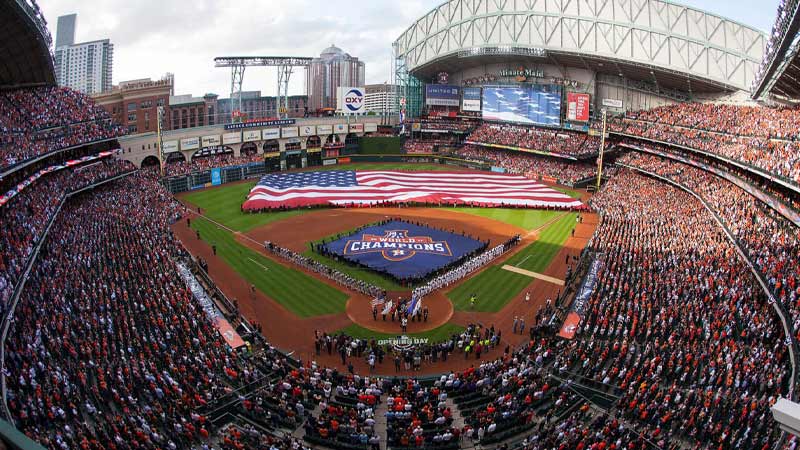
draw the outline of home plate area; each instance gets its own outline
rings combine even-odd
[[[365,226],[329,242],[322,242],[314,246],[314,250],[324,255],[344,260],[384,275],[402,284],[417,283],[444,272],[486,249],[489,243],[464,234],[458,234],[454,231],[447,231],[399,219],[393,219]]]

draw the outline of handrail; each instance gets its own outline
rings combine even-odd
[[[38,242],[31,253],[26,263],[25,268],[18,280],[11,298],[9,310],[4,314],[0,323],[1,332],[0,337],[0,388],[2,395],[2,413],[7,421],[14,425],[14,421],[7,404],[7,388],[5,358],[5,345],[10,326],[14,316],[14,312],[29,275],[37,258],[43,244],[47,239],[48,234],[66,201],[70,199],[75,195],[102,185],[128,176],[139,170],[132,170],[100,181],[68,193],[64,194],[59,204],[50,219]]]
[[[631,169],[646,175],[659,179],[683,190],[697,198],[711,214],[723,230],[728,238],[732,243],[740,256],[747,264],[766,295],[769,303],[773,306],[781,321],[784,331],[786,337],[784,341],[785,345],[789,348],[792,375],[789,381],[789,387],[788,398],[796,402],[795,387],[797,380],[797,365],[796,358],[798,343],[793,333],[789,330],[788,323],[786,318],[788,315],[783,304],[775,299],[762,276],[748,256],[742,249],[738,241],[707,202],[692,190],[682,184],[640,168],[617,162],[617,165]],[[783,431],[780,437],[773,448],[776,450],[780,449],[787,436],[787,432]]]
[[[690,155],[685,156],[625,143],[619,144],[619,146],[627,149],[655,155],[689,165],[713,174],[730,182],[750,194],[799,227],[800,227],[800,214],[794,208],[783,201],[766,192],[739,176],[724,169],[699,161],[692,159]]]
[[[683,150],[689,153],[697,153],[735,166],[773,182],[778,183],[784,187],[793,191],[800,195],[800,185],[797,185],[788,178],[781,175],[769,173],[762,168],[757,167],[741,161],[732,159],[722,155],[682,145],[650,138],[630,134],[623,132],[609,131],[610,134],[632,139],[640,140],[675,148]]]
[[[25,160],[14,164],[10,166],[6,166],[4,171],[0,173],[0,180],[15,172],[23,169],[35,163],[54,155],[81,147],[92,145],[100,144],[105,142],[117,140],[117,136],[112,138],[103,138],[93,141],[86,142],[67,147],[51,150],[47,152]]]

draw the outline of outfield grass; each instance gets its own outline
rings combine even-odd
[[[447,323],[441,326],[425,332],[405,334],[409,337],[416,338],[428,338],[430,343],[440,342],[448,339],[454,334],[460,334],[466,329],[461,326],[449,323]],[[341,333],[360,339],[391,339],[403,334],[399,331],[396,333],[384,333],[373,331],[355,324],[353,324],[334,332]]]
[[[230,232],[205,219],[192,220],[192,228],[200,232],[201,238],[211,245],[216,245],[218,255],[250,284],[301,318],[344,312],[348,295],[302,272],[286,267],[239,243]]]
[[[442,208],[447,210],[462,213],[479,216],[495,220],[522,228],[528,230],[532,230],[538,228],[564,212],[563,211],[541,210],[513,208],[490,208],[452,207],[450,208]]]
[[[319,254],[311,250],[306,250],[303,255],[313,259],[331,268],[335,269],[356,279],[370,283],[383,289],[389,291],[404,291],[409,289],[397,283],[391,279],[371,270],[355,266],[342,262],[337,261],[333,259]]]
[[[234,184],[208,189],[188,194],[184,199],[190,204],[201,207],[204,215],[221,224],[236,231],[245,232],[268,223],[304,213],[308,210],[299,210],[256,213],[245,213],[241,211],[241,206],[248,194],[255,184],[254,181],[249,183]]]
[[[552,187],[552,189],[556,190],[565,194],[573,198],[577,198],[579,199],[583,193],[579,191],[572,190],[567,188],[557,187]]]
[[[456,310],[488,312],[498,312],[533,280],[529,277],[502,269],[500,265],[494,265],[458,286],[447,294],[453,303]],[[553,258],[559,251],[568,237],[576,222],[576,213],[566,213],[563,217],[552,224],[542,231],[536,241],[519,252],[509,259],[505,264],[516,266],[531,271],[541,273],[548,267]],[[477,298],[474,310],[469,303],[469,299],[474,292]]]

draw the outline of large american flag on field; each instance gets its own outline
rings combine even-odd
[[[450,205],[511,206],[534,207],[577,208],[582,206],[581,202],[547,186],[522,176],[497,173],[453,172],[354,171],[349,170],[334,170],[265,175],[252,189],[242,207],[246,210],[255,210],[286,207],[293,208],[314,205],[357,206],[411,202]]]

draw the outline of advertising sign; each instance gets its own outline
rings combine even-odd
[[[163,141],[163,152],[166,153],[176,152],[179,151],[178,145],[178,141],[176,140],[172,140],[170,141]]]
[[[224,145],[231,144],[242,143],[242,132],[233,132],[231,133],[224,133],[222,136],[222,142]]]
[[[260,141],[261,139],[261,131],[259,130],[246,130],[248,131],[243,131],[243,142],[247,142]]]
[[[322,136],[332,134],[333,132],[333,127],[330,125],[317,125],[317,134]]]
[[[295,119],[283,119],[265,120],[260,119],[246,122],[226,124],[224,127],[225,130],[235,130],[249,128],[260,128],[266,126],[270,126],[291,125],[296,123]]]
[[[426,84],[426,105],[433,106],[453,106],[458,107],[460,104],[459,91],[459,87],[454,85],[446,85]]]
[[[290,137],[297,137],[298,135],[298,128],[296,127],[284,127],[282,128],[281,129],[281,137],[285,138]]]
[[[201,141],[202,143],[202,147],[208,147],[217,146],[221,145],[221,142],[220,135],[211,135],[207,136],[203,136]]]
[[[464,88],[463,92],[462,103],[462,111],[473,111],[477,112],[481,111],[481,88]]]
[[[349,132],[354,133],[359,133],[364,131],[364,124],[350,124],[349,127]]]
[[[567,94],[567,120],[573,121],[586,122],[589,118],[590,95],[571,92]]]
[[[264,140],[271,140],[280,138],[280,128],[269,128],[262,130],[263,141]]]
[[[215,186],[221,184],[221,168],[213,168],[211,171],[211,184]]]
[[[365,124],[364,125],[364,132],[377,132],[377,123],[367,123]]]
[[[531,69],[521,66],[515,69],[504,69],[499,72],[500,77],[513,78],[518,82],[522,83],[527,81],[531,78],[544,78],[544,70],[537,68]]]
[[[337,87],[337,111],[338,111],[344,114],[356,114],[366,112],[365,103],[365,89],[362,87]]]
[[[612,99],[603,99],[602,101],[602,105],[608,107],[619,108],[623,108],[623,102],[622,100]]]
[[[191,150],[198,149],[200,145],[200,137],[194,137],[190,138],[180,139],[180,146],[181,150]]]
[[[343,133],[347,133],[348,128],[347,125],[348,124],[335,124],[334,127],[334,132],[338,134]]]
[[[299,135],[302,136],[311,136],[316,134],[316,127],[312,125],[311,126],[307,125],[299,127]]]

